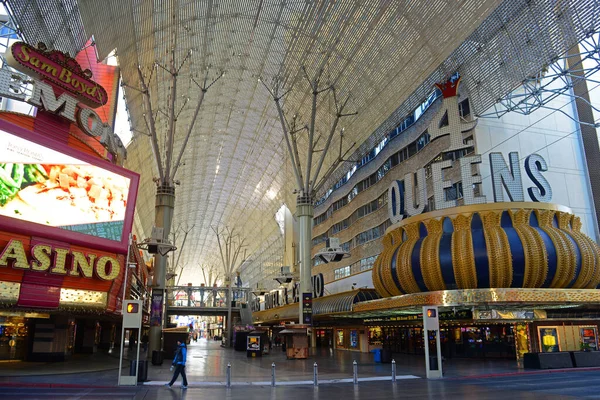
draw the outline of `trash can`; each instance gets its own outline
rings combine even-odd
[[[153,365],[162,365],[163,361],[163,356],[162,351],[158,351],[154,350],[153,352],[152,350],[152,360],[151,360]]]
[[[382,349],[381,352],[381,362],[384,363],[391,363],[392,359],[392,351],[389,349]]]
[[[147,381],[148,370],[147,365],[147,361],[145,360],[139,360],[138,363],[138,373],[137,382],[143,382]],[[135,360],[130,360],[130,376],[135,376],[135,371],[136,365]]]
[[[376,349],[372,350],[372,352],[374,355],[374,362],[377,363],[381,363],[381,349]]]
[[[437,370],[439,369],[438,365],[438,361],[437,356],[430,356],[429,359],[429,369],[433,371],[433,370]]]

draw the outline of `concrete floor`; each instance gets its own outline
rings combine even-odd
[[[292,400],[325,399],[366,399],[371,400],[397,398],[426,399],[549,399],[600,398],[600,374],[598,370],[536,371],[520,371],[513,360],[464,360],[454,359],[444,362],[445,380],[424,380],[424,361],[422,356],[395,355],[399,381],[391,383],[391,365],[374,363],[373,355],[343,351],[319,351],[308,360],[287,360],[279,347],[270,354],[259,358],[248,358],[245,353],[221,348],[218,342],[201,340],[190,345],[186,369],[190,387],[186,390],[181,389],[181,377],[172,389],[163,386],[171,377],[169,359],[161,366],[149,366],[149,381],[134,387],[117,387],[118,358],[101,353],[75,357],[67,363],[0,363],[0,399],[7,399],[198,399],[281,399]],[[313,363],[318,362],[320,384],[317,388],[312,385]],[[232,366],[232,388],[225,388],[225,373],[229,362]],[[358,363],[359,385],[352,384],[352,360]],[[272,362],[276,365],[276,387],[270,387]]]
[[[540,399],[596,399],[600,397],[597,388],[600,384],[600,375],[596,372],[547,373],[536,375],[534,380],[530,375],[521,375],[510,377],[475,379],[466,378],[433,380],[417,379],[400,381],[394,384],[387,382],[376,382],[321,385],[317,387],[306,385],[289,385],[272,388],[267,386],[251,386],[226,388],[206,387],[194,387],[187,389],[141,386],[133,388],[104,388],[100,389],[84,388],[73,389],[65,388],[48,389],[36,388],[0,388],[1,399],[13,400],[24,399],[131,399],[140,400],[169,399],[202,399],[263,400],[272,399],[301,400],[316,399],[320,400],[347,399],[385,400],[398,398],[407,399],[489,399],[493,400]]]
[[[316,353],[307,360],[287,360],[280,347],[276,347],[266,356],[248,359],[245,352],[237,352],[232,349],[220,347],[219,342],[201,339],[196,343],[189,345],[186,371],[190,385],[222,384],[226,381],[227,365],[231,363],[231,381],[235,384],[245,384],[271,381],[272,364],[275,363],[276,381],[281,382],[313,381],[313,364],[318,363],[318,375],[320,380],[352,379],[353,360],[357,361],[359,378],[387,378],[391,380],[391,364],[374,363],[373,354],[344,351],[332,351],[328,349],[317,349]],[[111,355],[98,353],[91,355],[76,356],[67,362],[55,363],[28,363],[24,362],[0,363],[0,383],[9,382],[67,384],[78,383],[95,386],[114,386],[117,381],[119,360],[116,354]],[[452,359],[444,362],[444,377],[453,377],[518,372],[515,360],[470,360]],[[396,374],[400,377],[425,377],[424,356],[395,354]],[[148,385],[156,385],[166,383],[172,375],[169,369],[172,360],[165,360],[162,366],[154,366],[148,362]],[[123,375],[129,375],[129,362],[124,360]]]

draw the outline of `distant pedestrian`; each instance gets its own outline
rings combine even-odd
[[[145,332],[141,339],[141,341],[144,353],[146,350],[147,352],[149,338],[148,337],[148,336]]]
[[[137,343],[137,337],[136,333],[132,331],[130,334],[129,339],[129,347],[130,349],[134,349],[134,347]]]
[[[170,382],[164,385],[168,387],[172,387],[173,383],[176,381],[180,373],[183,379],[182,389],[187,389],[188,384],[185,372],[185,367],[187,352],[187,348],[185,343],[179,340],[177,341],[178,347],[176,353],[171,366],[171,372],[174,368],[174,373],[172,378]]]

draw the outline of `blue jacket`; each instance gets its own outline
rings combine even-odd
[[[172,363],[174,365],[181,365],[185,366],[186,363],[187,349],[186,345],[183,343],[179,345]]]

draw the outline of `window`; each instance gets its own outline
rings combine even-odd
[[[351,272],[350,266],[346,266],[344,267],[338,268],[334,270],[334,280],[340,279],[345,277],[350,276],[350,270]]]
[[[318,216],[314,219],[314,226],[316,226],[322,223],[328,218],[327,213],[324,213]]]
[[[385,231],[392,223],[388,220],[376,227],[369,229],[358,234],[354,239],[357,246],[361,245],[372,240],[378,239],[380,237],[384,235]]]
[[[327,234],[325,233],[326,234],[322,234],[312,239],[312,246],[315,246],[326,241],[327,239]]]
[[[459,110],[460,116],[464,118],[470,115],[470,110],[469,99],[467,98],[459,103]]]
[[[322,198],[316,201],[317,205],[321,204],[330,196],[332,192],[338,189],[350,179],[357,169],[368,163],[378,155],[389,142],[393,138],[397,136],[402,132],[412,126],[425,112],[433,103],[437,99],[441,96],[441,91],[436,89],[412,112],[408,115],[394,128],[367,154],[341,179],[330,189],[326,193]],[[392,159],[392,166],[397,165],[397,162],[395,165]],[[415,148],[415,152],[421,149],[419,148]],[[429,142],[429,138],[427,137],[427,143]],[[404,159],[407,158],[405,153]]]
[[[444,153],[443,157],[443,160],[450,160],[455,161],[465,156],[474,152],[474,147],[470,147],[462,149],[451,152]]]
[[[427,203],[427,212],[436,210],[435,209],[435,206],[434,197],[432,196],[428,198]]]
[[[457,182],[450,187],[446,189],[445,188],[445,193],[446,201],[450,201],[460,199],[463,197],[463,193],[462,182]]]
[[[430,138],[428,133],[426,132],[418,138],[416,142],[417,146],[417,151],[421,150],[423,148],[430,142]]]
[[[411,157],[417,153],[417,147],[416,142],[412,142],[412,143],[408,145],[408,157]]]

